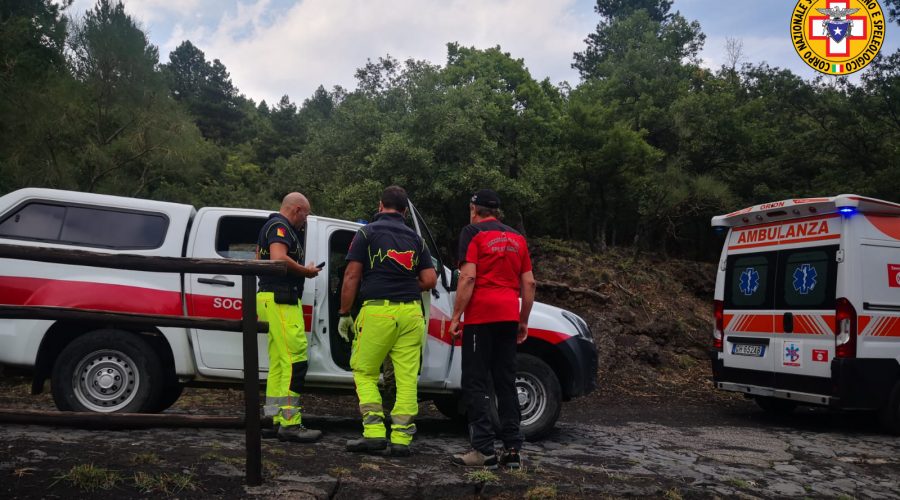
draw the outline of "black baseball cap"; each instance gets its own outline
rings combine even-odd
[[[472,204],[488,208],[496,209],[500,208],[500,199],[497,193],[490,189],[482,189],[475,193],[470,200]]]

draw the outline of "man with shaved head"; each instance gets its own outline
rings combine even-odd
[[[321,436],[321,431],[307,429],[302,425],[299,400],[308,366],[307,342],[301,302],[305,279],[317,277],[319,269],[311,262],[303,266],[306,220],[310,212],[310,204],[304,195],[293,191],[284,197],[279,212],[271,214],[261,230],[257,241],[257,260],[284,261],[287,265],[289,275],[284,277],[259,277],[259,290],[257,294],[257,307],[259,319],[269,323],[268,340],[269,367],[266,392],[265,415],[272,416],[276,435],[281,441],[314,442]]]

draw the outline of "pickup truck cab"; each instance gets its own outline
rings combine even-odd
[[[56,405],[63,410],[96,411],[162,411],[176,400],[185,384],[243,381],[241,333],[162,327],[147,331],[128,331],[103,325],[40,320],[4,320],[0,322],[0,363],[28,368],[34,372],[33,392],[40,393],[48,377]],[[189,205],[58,190],[27,188],[0,197],[0,243],[172,257],[254,259],[257,234],[270,211],[228,208],[195,208]],[[126,312],[239,319],[241,313],[240,276],[155,273],[0,259],[0,300],[2,304],[55,306]],[[597,356],[592,334],[584,320],[571,312],[536,302],[531,317],[528,341],[519,346],[517,385],[524,433],[533,440],[553,428],[563,401],[589,393],[595,386]],[[339,296],[347,249],[360,223],[310,215],[307,221],[306,260],[325,263],[324,273],[306,283],[302,300],[309,350],[308,390],[325,391],[355,387],[349,366],[350,346],[337,335]],[[422,217],[413,206],[409,223],[425,239],[435,259],[440,281],[435,291],[423,294],[428,320],[419,383],[420,399],[433,400],[440,411],[453,417],[463,410],[460,400],[460,355],[448,332],[453,300],[452,273],[444,264]],[[260,380],[265,380],[268,363],[265,334],[258,335]]]

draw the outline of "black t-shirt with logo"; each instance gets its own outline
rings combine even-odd
[[[270,244],[275,243],[282,243],[288,247],[287,255],[296,262],[302,264],[304,257],[305,225],[300,231],[295,231],[287,219],[279,213],[273,213],[263,226],[259,234],[257,244],[257,260],[270,260]],[[274,287],[287,285],[295,287],[301,296],[306,278],[293,275],[283,277],[265,276],[259,276],[259,291],[273,291]]]
[[[423,240],[411,229],[405,225],[401,213],[383,212],[376,215],[373,222],[359,229],[351,243],[346,260],[362,262],[363,266],[363,275],[359,296],[360,300],[381,299],[399,301],[411,301],[421,299],[421,290],[418,284],[418,275],[420,271],[434,267],[431,255]]]

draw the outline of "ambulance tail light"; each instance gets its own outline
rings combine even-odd
[[[836,304],[835,333],[835,358],[855,358],[856,354],[857,330],[857,314],[851,303],[845,298],[838,298]]]
[[[715,324],[713,335],[713,349],[720,351],[723,351],[724,339],[724,302],[720,300],[713,300]]]

